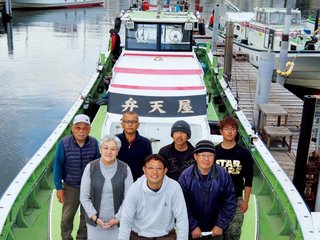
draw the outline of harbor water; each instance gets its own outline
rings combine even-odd
[[[13,21],[1,27],[0,38],[0,165],[0,197],[10,183],[55,128],[76,99],[96,68],[100,52],[105,50],[108,44],[108,30],[113,25],[115,16],[123,9],[128,9],[128,0],[105,0],[105,4],[100,7],[72,9],[36,10],[13,10]],[[283,6],[285,0],[276,1],[270,0],[235,0],[231,2],[237,6],[243,11],[248,11],[257,6],[270,6],[279,7]],[[318,0],[297,0],[293,3],[305,11],[320,7]],[[201,0],[204,11],[203,15],[207,20],[216,3],[222,2],[218,0]],[[297,94],[302,89],[297,89]]]

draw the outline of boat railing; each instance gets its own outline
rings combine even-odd
[[[84,97],[87,96],[95,84],[100,72],[98,68],[97,70],[85,86],[70,109],[59,124],[43,144],[17,175],[3,194],[2,198],[0,199],[0,239],[2,239],[1,237],[6,237],[12,226],[15,222],[21,208],[27,199],[36,197],[32,197],[35,193],[32,191],[36,191],[36,186],[41,183],[44,172],[46,172],[52,163],[56,145],[58,140],[65,134],[73,118],[79,111],[84,101]],[[25,221],[23,224],[26,225]]]
[[[266,147],[264,143],[255,133],[252,129],[251,124],[245,115],[240,109],[236,100],[230,88],[222,77],[219,81],[230,106],[233,110],[240,122],[246,136],[249,136],[252,140],[248,145],[252,145],[252,154],[256,156],[256,160],[262,159],[258,164],[272,189],[276,194],[279,201],[290,219],[292,230],[300,226],[300,230],[303,234],[304,239],[314,239],[315,234],[319,234],[320,222],[313,221],[314,216],[319,216],[314,213],[312,217],[310,212],[304,201],[289,178]],[[210,53],[211,63],[213,59],[212,55]]]

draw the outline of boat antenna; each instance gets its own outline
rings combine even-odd
[[[162,7],[163,1],[159,0],[157,0],[157,8],[158,6],[157,11],[157,18],[160,18],[161,13],[162,9],[163,5]]]

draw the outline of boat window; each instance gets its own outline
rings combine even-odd
[[[298,13],[294,13],[296,14],[292,14],[291,23],[293,25],[300,25],[301,21],[301,15]]]
[[[192,51],[192,30],[184,30],[184,24],[163,24],[141,23],[134,23],[134,27],[126,28],[126,40],[125,44],[127,50],[158,51]]]
[[[191,48],[191,31],[185,30],[184,31],[183,25],[179,24],[180,25],[174,24],[163,24],[161,27],[161,50],[169,51],[176,50],[185,51],[189,51]]]
[[[283,13],[277,12],[273,12],[275,13],[270,13],[270,24],[277,25],[283,25],[284,23],[285,18],[285,14]]]
[[[285,13],[275,12],[274,13],[270,13],[270,24],[277,25],[284,25],[285,23]],[[294,25],[299,25],[300,23],[300,14],[298,13],[295,13],[291,14],[291,24]]]
[[[135,24],[133,29],[126,29],[126,48],[132,50],[156,50],[157,48],[157,24],[146,24],[139,23]]]
[[[263,12],[258,12],[256,21],[262,23],[267,23],[267,14]]]
[[[291,43],[290,48],[290,50],[294,51],[297,50],[297,46],[296,45],[292,45]]]

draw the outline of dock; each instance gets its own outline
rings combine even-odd
[[[290,151],[281,149],[275,150],[270,150],[271,154],[275,158],[291,180],[293,179],[296,155],[299,137],[301,120],[303,108],[303,101],[284,87],[277,83],[271,83],[269,103],[280,104],[284,110],[288,113],[287,128],[293,133],[292,140],[292,146]],[[238,53],[234,53],[234,57],[232,61],[232,76],[229,85],[235,97],[238,99],[240,108],[245,114],[253,126],[256,121],[254,118],[254,105],[256,89],[256,85],[258,77],[258,70],[247,61],[243,61],[245,57]],[[273,126],[277,121],[277,117],[268,117],[266,124],[268,126]],[[223,65],[223,57],[221,57],[221,50],[217,53],[219,65]]]

